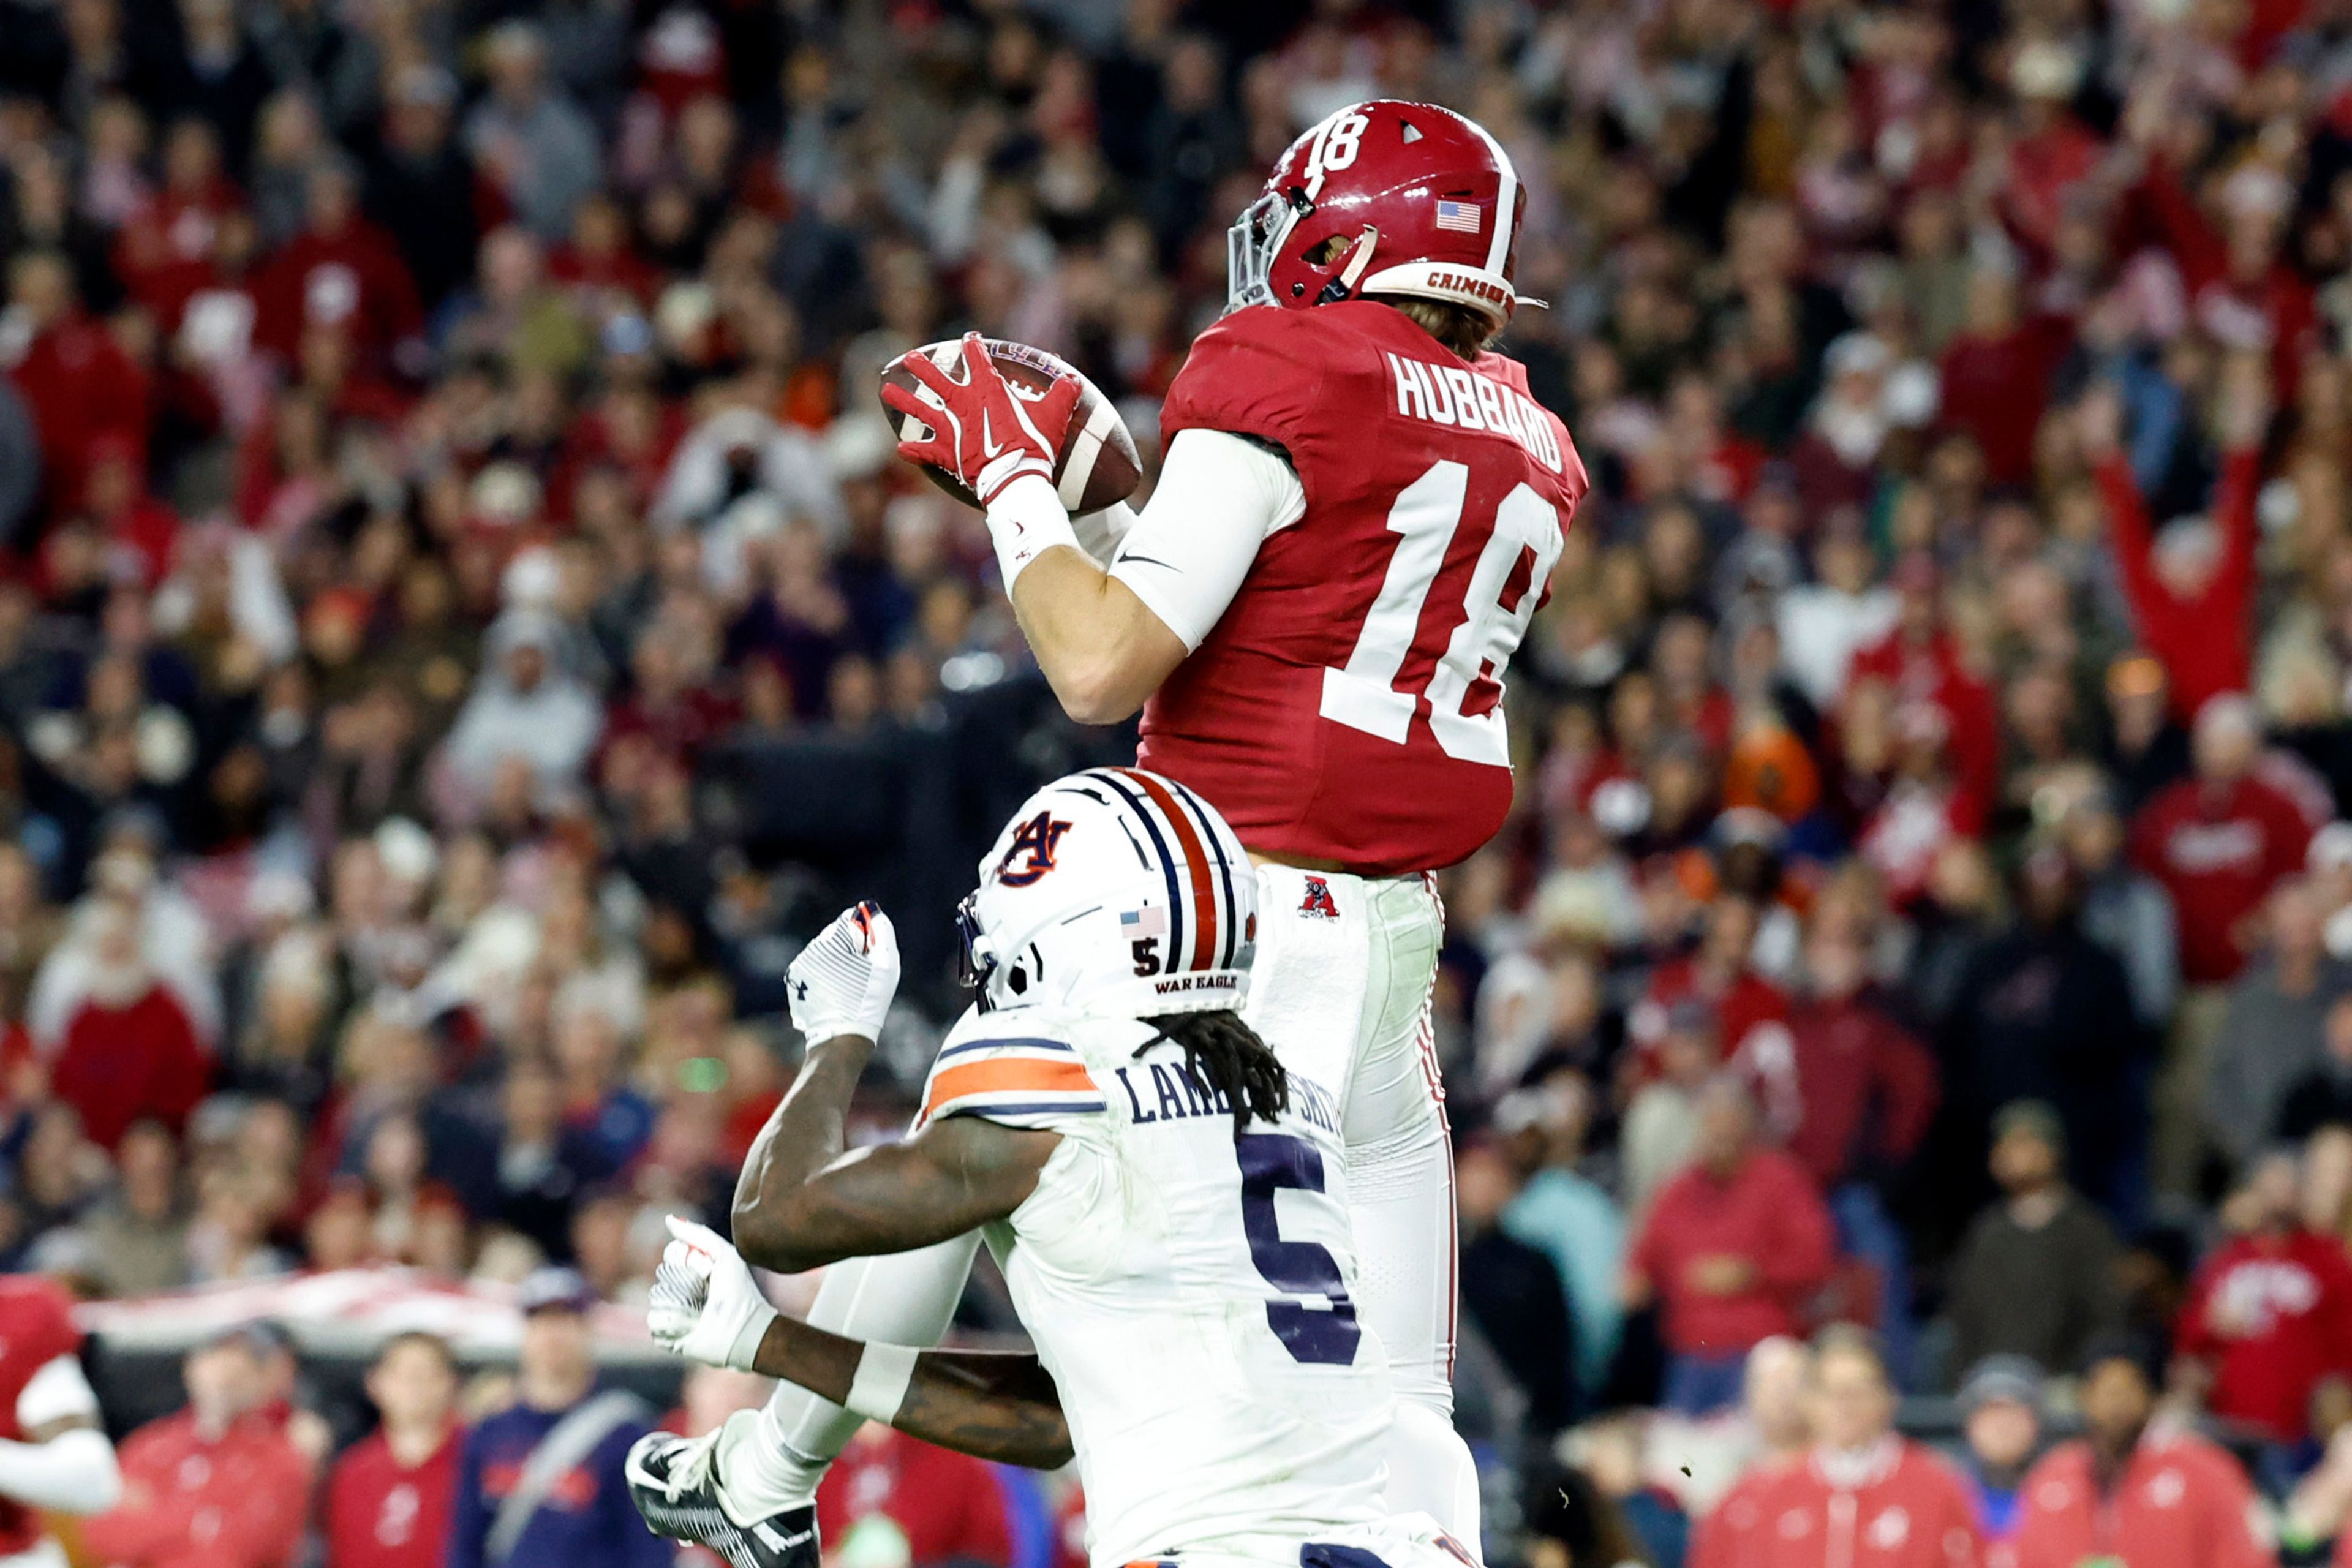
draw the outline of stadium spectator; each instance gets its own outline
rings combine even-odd
[[[1539,1088],[1513,1094],[1496,1108],[1496,1125],[1524,1181],[1501,1219],[1507,1233],[1548,1254],[1559,1273],[1576,1336],[1576,1385],[1588,1408],[1598,1403],[1617,1348],[1621,1309],[1617,1287],[1625,1243],[1623,1218],[1605,1190],[1581,1169],[1588,1133],[1596,1110],[1594,1093],[1586,1079],[1571,1070],[1551,1074]]]
[[[1504,1150],[1492,1142],[1476,1142],[1457,1151],[1456,1181],[1460,1234],[1459,1287],[1463,1311],[1509,1372],[1528,1402],[1527,1422],[1538,1441],[1567,1426],[1576,1410],[1576,1340],[1567,1289],[1549,1258],[1509,1232],[1502,1218],[1521,1192],[1520,1182]]]
[[[1645,1475],[1648,1417],[1638,1412],[1620,1412],[1585,1424],[1560,1438],[1558,1445],[1570,1466],[1568,1475],[1587,1478],[1599,1494],[1595,1503],[1619,1515],[1639,1545],[1641,1559],[1658,1564],[1682,1564],[1688,1553],[1690,1520],[1674,1493]]]
[[[191,1568],[228,1563],[239,1568],[291,1568],[300,1552],[313,1467],[270,1410],[266,1363],[278,1344],[275,1336],[236,1328],[191,1351],[182,1367],[189,1400],[186,1409],[138,1429],[121,1447],[123,1500],[113,1510],[86,1521],[80,1536],[87,1548],[110,1562],[139,1568]]]
[[[1757,1111],[1745,1086],[1720,1075],[1704,1085],[1697,1100],[1698,1131],[1694,1161],[1658,1192],[1628,1253],[1626,1289],[1629,1307],[1657,1306],[1670,1358],[1663,1403],[1684,1414],[1701,1415],[1735,1404],[1748,1351],[1760,1341],[1798,1329],[1807,1296],[1825,1281],[1834,1255],[1832,1220],[1801,1166],[1786,1154],[1758,1143]]]
[[[467,121],[466,138],[479,177],[490,184],[542,238],[552,244],[568,234],[575,206],[599,181],[602,161],[593,127],[562,88],[550,79],[549,42],[534,24],[518,19],[501,24],[488,39],[488,65],[493,89]]]
[[[2113,955],[2126,971],[2137,1020],[2152,1037],[2160,1034],[2172,1016],[2180,989],[2177,919],[2169,898],[2158,883],[2131,865],[2125,852],[2127,830],[2109,786],[2094,776],[2063,816],[2063,845],[2084,889],[2080,921],[2083,933]]]
[[[2252,1568],[2270,1560],[2249,1523],[2252,1490],[2234,1460],[2217,1446],[2157,1414],[2161,1359],[2158,1350],[2137,1337],[2105,1338],[2088,1352],[2083,1368],[2084,1436],[2059,1446],[2034,1467],[2024,1485],[2024,1514],[2013,1543],[2018,1568],[2066,1568],[2103,1554],[2147,1568]]]
[[[2199,719],[2211,699],[2247,690],[2250,681],[2248,620],[2252,583],[2259,451],[2270,412],[2263,368],[2243,356],[2232,362],[2217,401],[2221,427],[2222,473],[2213,499],[2213,516],[2176,518],[2157,531],[2121,445],[2123,402],[2111,389],[2095,387],[2080,406],[2078,437],[2084,457],[2091,461],[2115,539],[2117,562],[2143,643],[2165,667],[2174,713],[2183,721]]]
[[[1972,1495],[1979,1534],[1986,1544],[1988,1563],[2004,1563],[2013,1552],[2022,1510],[2021,1484],[2041,1447],[2043,1391],[2041,1367],[2024,1357],[2001,1354],[1971,1365],[1957,1392],[1963,1417],[1964,1465]]]
[[[1953,1260],[1947,1308],[1952,1329],[1954,1359],[1962,1366],[1976,1366],[1993,1357],[2018,1358],[2042,1366],[2072,1367],[2095,1338],[2119,1326],[2120,1305],[2116,1293],[2117,1242],[2108,1221],[2065,1182],[2064,1127],[2053,1110],[2043,1102],[2026,1100],[2005,1105],[1994,1118],[1989,1165],[2001,1195],[1974,1218]]]
[[[1809,1457],[1776,1469],[1755,1495],[1758,1523],[1745,1533],[1745,1551],[1726,1561],[1770,1565],[1832,1562],[1962,1568],[1980,1562],[1981,1546],[1966,1483],[1946,1460],[1893,1430],[1895,1396],[1885,1368],[1869,1337],[1851,1329],[1827,1332],[1814,1352],[1811,1387],[1815,1445]]]
[[[147,1120],[130,1126],[116,1148],[116,1192],[94,1208],[79,1228],[87,1243],[86,1268],[91,1280],[108,1296],[140,1296],[173,1289],[186,1284],[190,1278],[189,1225],[181,1187],[178,1142],[162,1123]]]
[[[2261,956],[2230,988],[2221,1035],[2214,1044],[2210,1078],[2204,1090],[2210,1135],[2233,1161],[2242,1161],[2258,1149],[2278,1121],[2289,1090],[2325,1058],[2327,1016],[2338,998],[2352,992],[2352,968],[2326,955],[2320,911],[2312,887],[2298,879],[2277,887],[2268,901]]]
[[[2296,1444],[2307,1435],[2315,1402],[2352,1376],[2352,1265],[2338,1237],[2314,1234],[2304,1226],[2296,1155],[2284,1151],[2261,1159],[2224,1212],[2236,1235],[2209,1256],[2193,1279],[2178,1330],[2177,1348],[2210,1380],[2205,1402],[2215,1415],[2242,1425],[2275,1444]]]
[[[821,1537],[855,1551],[860,1544],[915,1568],[943,1568],[957,1563],[1011,1568],[1013,1544],[1004,1499],[991,1468],[978,1460],[934,1448],[879,1424],[867,1423],[828,1471],[817,1495],[817,1518]]]
[[[327,1477],[324,1525],[327,1568],[438,1568],[446,1547],[461,1431],[457,1417],[457,1370],[446,1343],[425,1333],[394,1335],[377,1352],[367,1377],[367,1393],[380,1417],[379,1430],[341,1454]]]
[[[1812,1443],[1811,1399],[1811,1352],[1795,1340],[1779,1336],[1759,1342],[1750,1353],[1744,1372],[1738,1437],[1719,1477],[1710,1469],[1695,1470],[1686,1491],[1696,1523],[1690,1538],[1689,1568],[1732,1568],[1745,1562],[1751,1535],[1766,1520],[1761,1500],[1787,1467],[1802,1462]]]
[[[524,1321],[512,1408],[485,1417],[466,1434],[458,1459],[445,1563],[448,1568],[479,1568],[513,1560],[562,1562],[590,1568],[667,1568],[672,1546],[650,1534],[629,1500],[621,1468],[628,1447],[651,1426],[644,1403],[621,1390],[598,1391],[586,1314],[596,1302],[583,1279],[568,1268],[544,1268],[526,1279],[520,1298]],[[570,1459],[567,1465],[530,1464],[541,1450]]]
[[[2273,1133],[2279,1139],[2300,1145],[2324,1127],[2352,1127],[2352,994],[2337,994],[2330,1003],[2323,1023],[2321,1057],[2302,1077],[2291,1080],[2281,1097]]]
[[[136,907],[109,898],[89,906],[80,921],[87,952],[83,989],[68,1012],[55,1045],[54,1092],[80,1111],[85,1131],[102,1146],[114,1147],[133,1121],[152,1117],[176,1130],[202,1099],[211,1068],[209,1055],[179,998],[153,973],[144,955]]]
[[[1760,1080],[1760,1097],[1777,1138],[1813,1178],[1837,1223],[1841,1250],[1875,1269],[1880,1291],[1878,1321],[1888,1325],[1890,1351],[1900,1365],[1908,1363],[1908,1249],[1886,1206],[1882,1184],[1901,1172],[1927,1133],[1939,1092],[1937,1062],[1866,991],[1868,956],[1861,942],[1848,933],[1821,926],[1809,934],[1804,952],[1805,983],[1781,1032],[1755,1036],[1743,1061]],[[1784,1060],[1768,1047],[1780,1038],[1788,1043]]]
[[[1572,1468],[1540,1472],[1528,1484],[1527,1516],[1534,1560],[1618,1563],[1642,1562],[1644,1543],[1614,1502],[1584,1472]]]
[[[1661,1189],[1687,1165],[1696,1146],[1700,1130],[1699,1098],[1710,1076],[1720,1069],[1719,1026],[1714,1008],[1695,997],[1683,1000],[1668,1011],[1654,1052],[1657,1078],[1634,1090],[1619,1128],[1622,1198],[1630,1213],[1645,1213]]]

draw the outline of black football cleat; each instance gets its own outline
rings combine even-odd
[[[721,1488],[713,1459],[722,1428],[697,1440],[655,1431],[637,1441],[627,1453],[625,1472],[631,1497],[650,1530],[656,1535],[708,1548],[734,1568],[819,1568],[820,1546],[814,1506],[806,1505],[783,1510],[749,1523],[739,1523],[721,1501]]]

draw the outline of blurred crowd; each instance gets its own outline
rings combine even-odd
[[[722,1220],[736,1161],[793,1070],[776,987],[790,954],[847,897],[879,895],[908,934],[911,978],[867,1099],[876,1134],[895,1126],[952,1008],[947,915],[986,836],[1030,783],[1129,743],[1061,720],[1020,647],[979,522],[898,465],[868,389],[889,355],[971,325],[1065,353],[1113,395],[1150,454],[1159,396],[1223,297],[1223,230],[1287,141],[1332,109],[1372,93],[1444,100],[1490,126],[1528,181],[1510,351],[1571,429],[1596,479],[1510,682],[1519,809],[1495,845],[1441,879],[1451,915],[1436,1020],[1461,1156],[1464,1421],[1492,1464],[1496,1552],[1671,1562],[1754,1455],[1856,1442],[1907,1393],[1965,1393],[1966,1455],[2014,1490],[2045,1418],[2145,1445],[2125,1383],[2229,1448],[2199,1476],[2261,1489],[2290,1549],[2324,1552],[2352,1490],[2352,8],[2339,0],[0,0],[0,1260],[105,1296],[382,1263],[509,1283],[553,1260],[610,1302],[642,1289],[669,1209]],[[1874,1331],[1808,1357],[1797,1342],[1835,1323]]]

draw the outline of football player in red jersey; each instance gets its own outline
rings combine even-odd
[[[1085,543],[1050,479],[1076,388],[1017,400],[971,337],[957,379],[919,354],[901,362],[922,389],[886,388],[885,400],[930,430],[901,454],[955,474],[983,501],[1003,581],[1040,666],[1073,718],[1110,723],[1142,709],[1140,764],[1197,789],[1232,822],[1255,863],[1261,920],[1248,1020],[1294,1072],[1328,1087],[1343,1103],[1364,1322],[1379,1333],[1402,1398],[1390,1458],[1391,1508],[1431,1512],[1457,1539],[1477,1540],[1475,1475],[1450,1421],[1454,1296],[1451,1158],[1428,1018],[1443,920],[1430,872],[1466,858],[1497,831],[1513,796],[1500,676],[1538,607],[1588,479],[1563,425],[1530,397],[1523,368],[1486,347],[1511,318],[1521,185],[1504,150],[1474,121],[1434,105],[1380,100],[1342,109],[1296,142],[1231,234],[1232,310],[1196,341],[1161,413],[1166,460],[1148,510],[1088,519]],[[713,1440],[720,1500],[740,1525],[768,1519],[783,1540],[858,1418],[789,1385],[759,1415],[735,1417]],[[835,1266],[810,1321],[870,1341],[929,1345],[945,1328],[975,1242]],[[1216,888],[1187,889],[1171,950],[1213,930]]]
[[[40,1521],[40,1512],[89,1516],[110,1509],[121,1494],[121,1480],[114,1451],[100,1426],[98,1403],[78,1360],[80,1333],[72,1321],[70,1300],[57,1285],[39,1276],[0,1277],[0,1568],[65,1568],[67,1554]]]

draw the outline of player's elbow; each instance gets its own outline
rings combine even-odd
[[[1071,660],[1051,676],[1051,683],[1066,714],[1076,723],[1108,726],[1120,722],[1139,711],[1153,687],[1143,683],[1123,659],[1113,653],[1099,653]]]
[[[786,1216],[775,1205],[754,1200],[737,1202],[730,1214],[730,1239],[740,1255],[752,1267],[776,1273],[800,1273],[826,1260],[810,1254]]]

